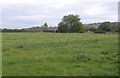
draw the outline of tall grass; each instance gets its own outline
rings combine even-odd
[[[2,40],[3,46],[2,50],[3,52],[3,59],[2,57],[3,63],[3,69],[2,67],[3,72],[3,76],[102,76],[106,75],[110,76],[114,76],[118,75],[118,35],[116,34],[101,34],[81,33],[83,34],[77,33],[3,33],[3,42]]]

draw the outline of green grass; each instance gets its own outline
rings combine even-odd
[[[3,38],[2,45],[2,59],[3,63],[2,66],[2,75],[5,76],[114,76],[118,75],[118,48],[118,35],[116,34],[102,34],[82,33],[3,33],[2,36],[3,34],[2,40]]]

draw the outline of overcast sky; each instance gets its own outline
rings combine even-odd
[[[113,22],[118,21],[118,1],[120,0],[1,0],[0,3],[0,19],[0,25],[4,28],[26,28],[34,26],[40,26],[46,22],[47,22],[49,26],[57,26],[59,22],[60,22],[64,15],[72,14],[76,14],[80,15],[81,21],[83,24],[97,22],[109,21]]]

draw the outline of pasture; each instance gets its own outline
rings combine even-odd
[[[5,76],[114,76],[118,75],[118,35],[116,34],[102,34],[82,33],[3,33],[2,36],[2,75]]]

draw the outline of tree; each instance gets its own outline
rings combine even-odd
[[[118,32],[119,30],[118,22],[112,22],[114,23],[108,22],[104,22],[100,24],[98,28],[98,32],[100,33],[107,32]]]
[[[66,16],[67,15],[65,15],[62,20],[58,25],[58,31],[61,32],[83,32],[83,24],[80,22],[81,18],[80,20],[79,15],[76,15],[70,14]]]
[[[58,25],[58,28],[59,32],[64,32],[62,33],[68,32],[68,28],[67,24],[65,24],[62,22],[61,21]]]
[[[102,32],[110,31],[110,22],[104,22],[100,24],[98,28],[99,31]]]
[[[118,24],[120,23],[117,22],[113,22],[115,23],[111,23],[110,26],[110,31],[113,32],[118,32],[119,28]]]
[[[45,22],[43,26],[42,24],[43,31],[48,29],[48,24],[46,23]]]
[[[90,27],[90,29],[88,30],[95,32],[97,31],[97,28],[95,27]]]

